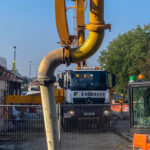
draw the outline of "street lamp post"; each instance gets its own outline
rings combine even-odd
[[[32,61],[30,59],[29,64],[29,78],[31,81],[31,63]]]
[[[13,72],[16,72],[16,46],[12,47],[14,48],[14,57],[12,69]]]

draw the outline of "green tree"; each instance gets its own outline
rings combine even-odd
[[[143,74],[144,74],[146,79],[150,81],[150,48],[148,51],[148,55],[143,59],[145,60],[141,60],[139,64],[139,68]]]
[[[143,28],[139,26],[138,26],[134,29],[123,34],[118,35],[118,37],[112,40],[109,44],[106,50],[102,50],[98,60],[99,63],[101,68],[112,72],[116,75],[117,79],[117,84],[116,89],[119,93],[122,89],[126,89],[128,84],[130,74],[131,75],[136,75],[136,76],[140,73],[145,71],[141,68],[143,64],[144,66],[146,61],[148,65],[149,58],[147,58],[149,44],[150,42],[150,24]]]

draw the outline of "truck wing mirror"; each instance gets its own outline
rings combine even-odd
[[[74,74],[71,74],[71,78],[74,78]]]
[[[62,87],[63,87],[63,79],[59,78],[59,86]]]

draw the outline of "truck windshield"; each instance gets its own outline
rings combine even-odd
[[[70,86],[72,90],[106,90],[108,87],[107,79],[107,75],[105,71],[75,71],[71,73],[71,75]]]

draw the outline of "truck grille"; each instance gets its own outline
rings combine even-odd
[[[75,104],[104,104],[105,100],[105,98],[73,98],[74,105]]]
[[[101,117],[103,116],[103,112],[106,110],[110,111],[110,105],[107,105],[103,104],[105,105],[101,104],[103,105],[93,104],[61,104],[61,108],[62,114],[62,116],[64,112],[67,113],[65,112],[73,111],[75,114],[74,118],[75,116],[75,118],[82,117],[87,118],[92,117],[90,118],[97,117]]]

